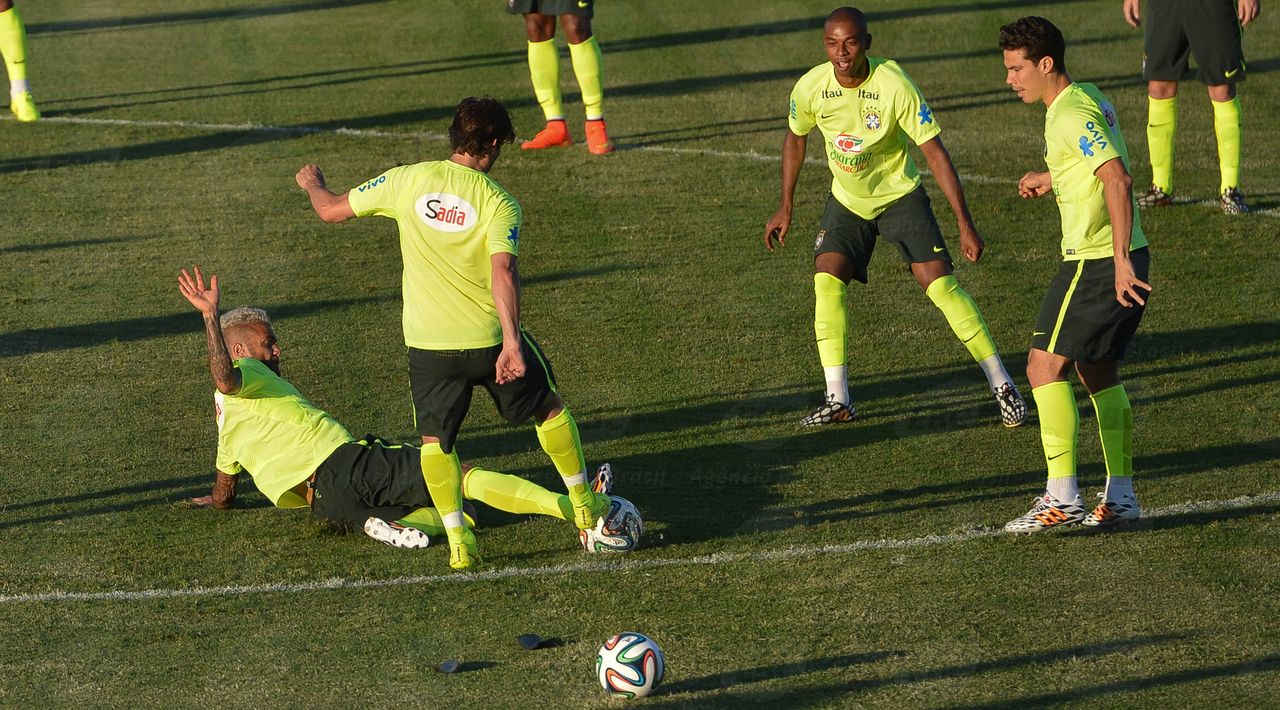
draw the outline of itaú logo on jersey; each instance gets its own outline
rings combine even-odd
[[[833,147],[843,153],[850,154],[857,154],[862,152],[864,139],[846,133],[842,133],[835,138],[832,142]]]
[[[418,216],[428,226],[441,231],[456,232],[471,228],[476,223],[477,213],[475,207],[460,197],[447,192],[425,194],[418,198],[415,205]]]

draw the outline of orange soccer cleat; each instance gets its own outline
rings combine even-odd
[[[554,119],[548,121],[544,129],[531,139],[522,143],[521,148],[527,150],[533,150],[573,145],[573,141],[568,132],[566,120],[562,119]]]
[[[608,154],[614,150],[614,146],[608,139],[606,123],[602,118],[587,121],[584,126],[587,139],[588,150],[593,154],[598,155]]]

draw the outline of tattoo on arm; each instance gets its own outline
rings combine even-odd
[[[240,373],[233,368],[230,356],[225,343],[218,316],[216,312],[204,315],[211,375],[218,390],[226,394],[232,394],[240,389]]]

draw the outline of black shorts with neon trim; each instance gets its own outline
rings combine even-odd
[[[368,517],[377,517],[391,521],[398,520],[413,510],[433,505],[422,474],[420,449],[412,445],[391,445],[367,434],[363,440],[342,444],[316,469],[312,515],[336,528],[346,530],[360,530]]]
[[[897,247],[904,262],[908,264],[942,260],[952,265],[943,237],[932,211],[927,193],[921,185],[901,198],[872,220],[865,219],[849,210],[833,196],[828,196],[815,247],[815,256],[826,253],[837,253],[846,256],[852,263],[856,280],[867,284],[867,268],[878,237],[893,244]]]
[[[1050,284],[1035,325],[1030,347],[1060,355],[1073,361],[1090,363],[1105,360],[1122,360],[1145,311],[1145,305],[1124,306],[1116,300],[1114,260],[1110,257],[1086,260],[1064,261]],[[1150,260],[1148,248],[1144,247],[1129,253],[1136,276],[1144,282],[1148,282]],[[1149,293],[1144,293],[1143,299],[1149,302]]]
[[[1246,67],[1242,49],[1242,28],[1238,18],[1235,0],[1149,0],[1143,9],[1144,45],[1143,76],[1148,81],[1180,81],[1187,72],[1189,58],[1193,56],[1198,67],[1196,78],[1209,85],[1233,84],[1245,79]]]
[[[535,13],[547,15],[575,15],[589,18],[593,17],[595,0],[507,0],[507,13],[512,14],[520,14]]]
[[[452,451],[462,422],[470,407],[474,387],[481,386],[487,390],[502,417],[512,423],[520,423],[528,420],[555,398],[555,381],[549,361],[531,336],[521,331],[522,350],[526,372],[523,377],[503,385],[496,382],[496,363],[502,348],[498,345],[483,349],[440,351],[409,348],[409,373],[415,410],[416,428],[421,435],[439,438],[442,450],[447,453]]]

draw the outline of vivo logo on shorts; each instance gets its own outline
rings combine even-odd
[[[843,153],[850,154],[854,154],[861,153],[863,149],[863,139],[846,133],[842,133],[835,138],[832,142],[833,147]]]
[[[428,226],[441,231],[456,232],[471,228],[476,223],[477,213],[475,207],[461,197],[448,193],[440,193],[425,194],[418,198],[415,204],[416,211],[421,220]]]

